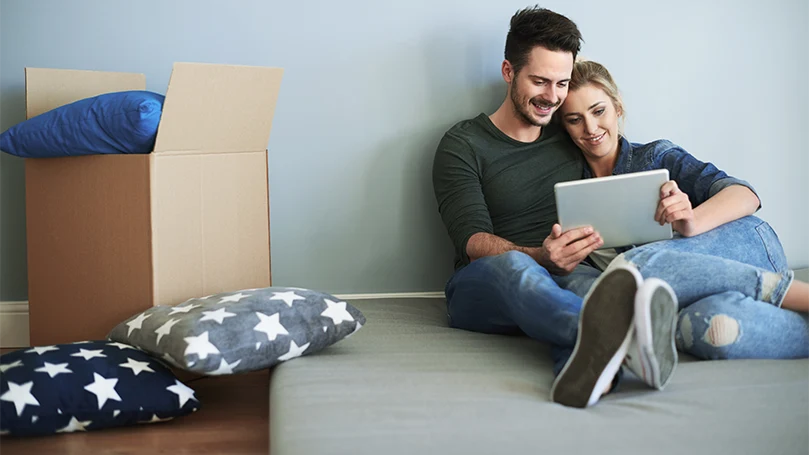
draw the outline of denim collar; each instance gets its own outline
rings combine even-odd
[[[631,169],[632,159],[632,155],[633,145],[623,136],[619,136],[620,149],[618,155],[615,166],[612,172],[612,175],[616,175],[626,173],[625,171]],[[583,172],[583,178],[593,178],[593,173],[585,159],[585,164]]]

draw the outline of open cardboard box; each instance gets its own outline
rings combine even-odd
[[[175,63],[170,79],[154,151],[143,155],[102,155],[25,159],[30,332],[32,346],[105,338],[114,325],[156,304],[178,304],[188,299],[226,291],[271,286],[268,171],[268,141],[283,70],[275,68],[186,63]],[[33,68],[25,68],[27,118],[74,101],[104,93],[128,90],[145,90],[144,74]]]

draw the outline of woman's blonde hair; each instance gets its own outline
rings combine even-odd
[[[569,85],[569,91],[574,91],[586,85],[591,84],[603,90],[611,100],[615,109],[620,116],[619,127],[619,134],[623,135],[623,127],[625,111],[618,87],[608,70],[602,64],[579,57],[575,61],[571,78]]]

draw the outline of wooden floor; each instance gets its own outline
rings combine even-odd
[[[0,440],[0,454],[5,455],[39,454],[104,455],[165,454],[220,454],[247,455],[269,453],[269,371],[263,371],[244,375],[211,377],[196,379],[177,376],[196,391],[195,395],[202,405],[198,412],[171,421],[101,430],[32,438],[26,438],[3,436]]]

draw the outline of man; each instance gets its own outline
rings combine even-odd
[[[594,404],[602,394],[614,387],[633,334],[635,297],[642,282],[639,272],[622,266],[600,276],[584,299],[556,284],[552,275],[586,274],[599,275],[598,270],[579,264],[603,243],[598,234],[588,227],[563,232],[555,222],[557,217],[553,188],[554,183],[582,178],[584,159],[565,131],[551,123],[551,117],[567,96],[567,87],[582,38],[577,26],[567,18],[548,10],[535,7],[519,11],[512,17],[501,70],[509,91],[501,106],[490,116],[483,114],[455,125],[444,135],[435,154],[433,180],[439,211],[456,249],[456,271],[445,287],[450,325],[460,329],[499,334],[522,332],[535,339],[552,344],[555,379],[550,398],[564,405],[582,407]]]

